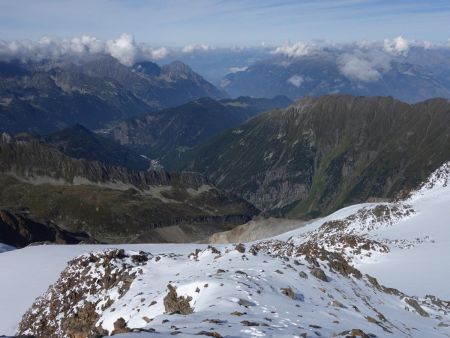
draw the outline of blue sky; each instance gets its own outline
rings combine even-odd
[[[450,38],[450,0],[444,0],[295,0],[114,0],[0,0],[0,40],[35,39],[45,35],[64,37],[78,36],[88,34],[104,39],[113,38],[125,32],[134,35],[138,41],[167,46],[180,46],[192,43],[213,44],[217,46],[246,45],[258,46],[262,43],[269,45],[278,45],[286,42],[305,41],[324,39],[340,42],[348,42],[358,40],[379,40],[400,35],[413,39],[443,42]]]

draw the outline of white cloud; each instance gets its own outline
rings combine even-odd
[[[363,82],[372,82],[380,80],[382,78],[383,74],[390,70],[390,63],[391,59],[385,54],[375,49],[368,49],[366,50],[358,50],[351,53],[344,53],[338,57],[337,62],[338,67],[341,73],[350,79]]]
[[[298,88],[301,86],[304,81],[304,78],[302,76],[298,75],[293,75],[286,81],[289,83]]]
[[[245,66],[243,67],[233,67],[229,68],[229,72],[232,73],[242,72],[247,70],[249,68]]]
[[[164,47],[160,47],[160,48],[155,49],[150,52],[151,57],[150,58],[154,60],[159,60],[165,58],[169,53],[168,49]]]
[[[214,48],[211,47],[211,46],[203,44],[189,44],[185,46],[184,46],[182,50],[183,53],[192,53],[200,51],[207,51]]]
[[[99,53],[104,51],[104,43],[94,37],[88,36],[81,36],[81,37],[69,39],[62,39],[51,37],[44,37],[37,41],[28,41],[24,40],[20,41],[0,41],[0,58],[5,59],[17,58],[20,59],[33,59],[58,58],[67,55],[81,56],[90,53]]]
[[[131,65],[137,61],[150,60],[157,60],[168,56],[168,49],[161,47],[156,49],[144,44],[137,44],[132,35],[127,34],[123,34],[116,39],[104,41],[88,35],[66,39],[51,37],[46,36],[37,41],[20,40],[16,41],[0,41],[0,59],[5,60],[17,59],[28,60],[57,59],[63,57],[82,57],[88,55],[92,55],[101,54],[110,55],[125,65]]]
[[[274,51],[275,54],[283,54],[289,57],[299,57],[304,56],[310,54],[312,50],[312,46],[306,43],[302,42],[298,42],[294,44],[286,44],[282,46],[277,47]]]
[[[135,63],[138,52],[133,36],[126,34],[122,34],[119,38],[115,40],[111,40],[107,41],[106,45],[106,49],[109,54],[120,62],[124,64],[129,66]]]
[[[408,52],[410,48],[410,42],[406,39],[401,36],[399,36],[393,39],[385,39],[384,42],[384,49],[385,51],[394,55],[407,55]]]
[[[348,77],[348,78],[365,82],[370,82],[380,80],[381,76],[380,72],[372,67],[372,65],[368,61],[351,54],[344,54],[339,58],[338,63],[341,73]]]

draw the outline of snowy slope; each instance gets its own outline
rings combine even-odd
[[[5,334],[11,335],[15,333],[19,322],[22,316],[33,303],[36,298],[43,294],[52,283],[56,282],[60,274],[64,269],[68,261],[81,254],[97,250],[105,250],[111,247],[110,245],[45,245],[43,246],[30,246],[22,249],[6,252],[0,254],[0,268],[2,272],[0,279],[0,335]],[[159,253],[169,249],[172,252],[188,253],[195,247],[190,244],[180,245],[162,244],[137,244],[135,245],[116,245],[115,247],[133,250],[141,250]]]
[[[431,175],[418,191],[412,192],[408,198],[394,203],[368,204],[355,205],[341,210],[321,220],[315,222],[301,229],[286,233],[278,237],[298,244],[310,240],[318,241],[329,250],[344,253],[362,272],[370,274],[382,280],[384,284],[398,288],[408,293],[423,296],[430,293],[446,299],[450,299],[450,289],[447,282],[450,278],[450,205],[450,166],[448,162]],[[364,244],[366,240],[372,241],[373,246],[368,250],[363,249],[358,253],[347,244],[344,249],[342,244],[346,242],[344,236],[357,235],[359,245]]]
[[[295,247],[285,246],[285,242],[273,241],[246,247],[228,247],[200,249],[189,255],[168,253],[157,255],[129,250],[120,254],[116,251],[102,251],[78,257],[65,271],[58,282],[34,305],[24,318],[19,332],[26,334],[38,334],[48,337],[54,337],[48,332],[54,332],[56,337],[68,337],[67,327],[74,327],[72,318],[86,317],[94,320],[88,327],[102,329],[98,332],[111,334],[118,319],[123,318],[129,328],[149,330],[155,330],[166,336],[178,331],[184,336],[195,335],[200,332],[232,337],[271,336],[290,337],[304,333],[308,336],[331,336],[357,329],[380,336],[439,337],[450,333],[450,329],[444,325],[450,324],[449,305],[433,299],[413,299],[397,291],[385,289],[369,278],[362,276],[335,256],[303,254]],[[178,296],[187,297],[193,314],[173,314],[165,305],[169,284],[175,288]],[[107,287],[104,283],[111,280],[120,281]],[[153,336],[149,333],[141,333],[142,337]],[[44,319],[45,329],[41,324]]]

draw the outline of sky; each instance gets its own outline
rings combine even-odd
[[[139,41],[158,46],[183,46],[189,44],[206,44],[218,46],[246,46],[275,45],[298,41],[329,40],[340,42],[381,40],[402,35],[410,39],[425,40],[435,42],[445,42],[450,38],[450,1],[446,0],[0,0],[0,40],[37,39],[43,36],[69,37],[87,35],[105,39],[113,38],[125,33],[131,34]]]

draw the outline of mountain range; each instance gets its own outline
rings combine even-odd
[[[176,157],[178,153],[184,151],[202,143],[219,133],[236,126],[261,112],[278,108],[284,108],[293,102],[283,95],[271,99],[242,97],[232,99],[214,100],[210,98],[201,98],[182,105],[122,121],[102,132],[107,136],[137,153],[145,155],[150,158],[159,160],[163,165],[168,158]]]
[[[226,94],[209,83],[183,63],[175,61],[161,67],[152,62],[142,62],[129,67],[122,64],[112,57],[100,57],[76,62],[70,60],[31,62],[12,61],[8,62],[0,62],[0,117],[2,121],[1,131],[12,133],[27,131],[38,133],[48,133],[78,123],[92,129],[103,127],[110,122],[184,103],[200,97],[210,96],[214,98],[225,98]]]
[[[376,198],[393,198],[403,191],[413,188],[450,157],[450,102],[444,99],[434,99],[415,104],[408,104],[389,97],[357,97],[337,95],[318,97],[308,97],[283,110],[276,110],[263,113],[244,123],[215,137],[190,151],[185,151],[165,164],[171,170],[192,170],[205,173],[219,187],[234,192],[269,214],[308,218],[325,215],[343,206]]]
[[[300,99],[306,96],[317,96],[337,93],[360,96],[390,96],[406,102],[413,103],[436,97],[450,98],[450,76],[449,67],[450,51],[446,48],[435,48],[413,47],[404,52],[386,51],[381,47],[357,46],[344,46],[316,48],[305,46],[302,52],[289,51],[272,55],[225,76],[220,85],[232,96],[246,95],[258,97],[272,97],[276,95],[285,95],[294,100]]]

